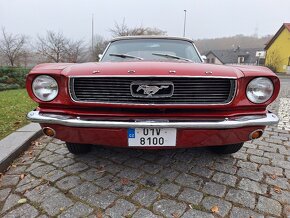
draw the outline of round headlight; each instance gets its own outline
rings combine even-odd
[[[39,75],[41,76],[36,77],[33,82],[32,85],[32,89],[35,96],[42,101],[50,101],[52,100],[57,96],[58,92],[58,85],[55,79],[50,76],[46,75]]]
[[[254,79],[248,84],[246,92],[247,96],[247,97],[251,102],[256,103],[263,103],[267,101],[271,98],[274,89],[273,84],[271,80],[265,77],[259,77]]]

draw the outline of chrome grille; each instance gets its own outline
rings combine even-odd
[[[71,96],[74,101],[81,102],[103,103],[136,104],[193,104],[226,104],[230,102],[234,96],[235,90],[235,80],[226,78],[209,78],[187,77],[72,77],[70,80],[70,90]],[[174,84],[174,94],[169,98],[140,98],[132,97],[130,87],[131,83],[137,81],[151,81],[158,82],[169,81]]]

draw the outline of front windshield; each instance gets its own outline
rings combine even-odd
[[[202,62],[193,44],[188,41],[183,40],[171,39],[125,39],[112,42],[105,53],[101,61],[104,62],[116,62],[138,60],[161,61],[168,60],[187,61],[199,63]]]

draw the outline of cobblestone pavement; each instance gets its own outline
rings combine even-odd
[[[0,190],[0,208],[2,217],[49,217],[53,216],[66,217],[142,217],[181,217],[185,218],[196,217],[285,217],[290,216],[290,130],[289,122],[290,98],[290,80],[285,80],[283,84],[283,89],[279,99],[270,108],[280,115],[281,120],[278,126],[267,128],[263,138],[245,144],[241,151],[233,155],[222,156],[213,154],[202,148],[174,150],[149,151],[97,148],[87,155],[75,156],[68,152],[62,141],[50,139],[43,137],[32,145],[30,149],[17,159],[7,172],[2,176]]]

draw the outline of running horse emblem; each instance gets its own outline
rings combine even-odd
[[[137,88],[137,92],[140,92],[138,91],[143,90],[145,95],[147,95],[147,97],[151,97],[159,91],[159,90],[168,88],[170,86],[166,85],[156,86],[145,85],[141,85]]]

